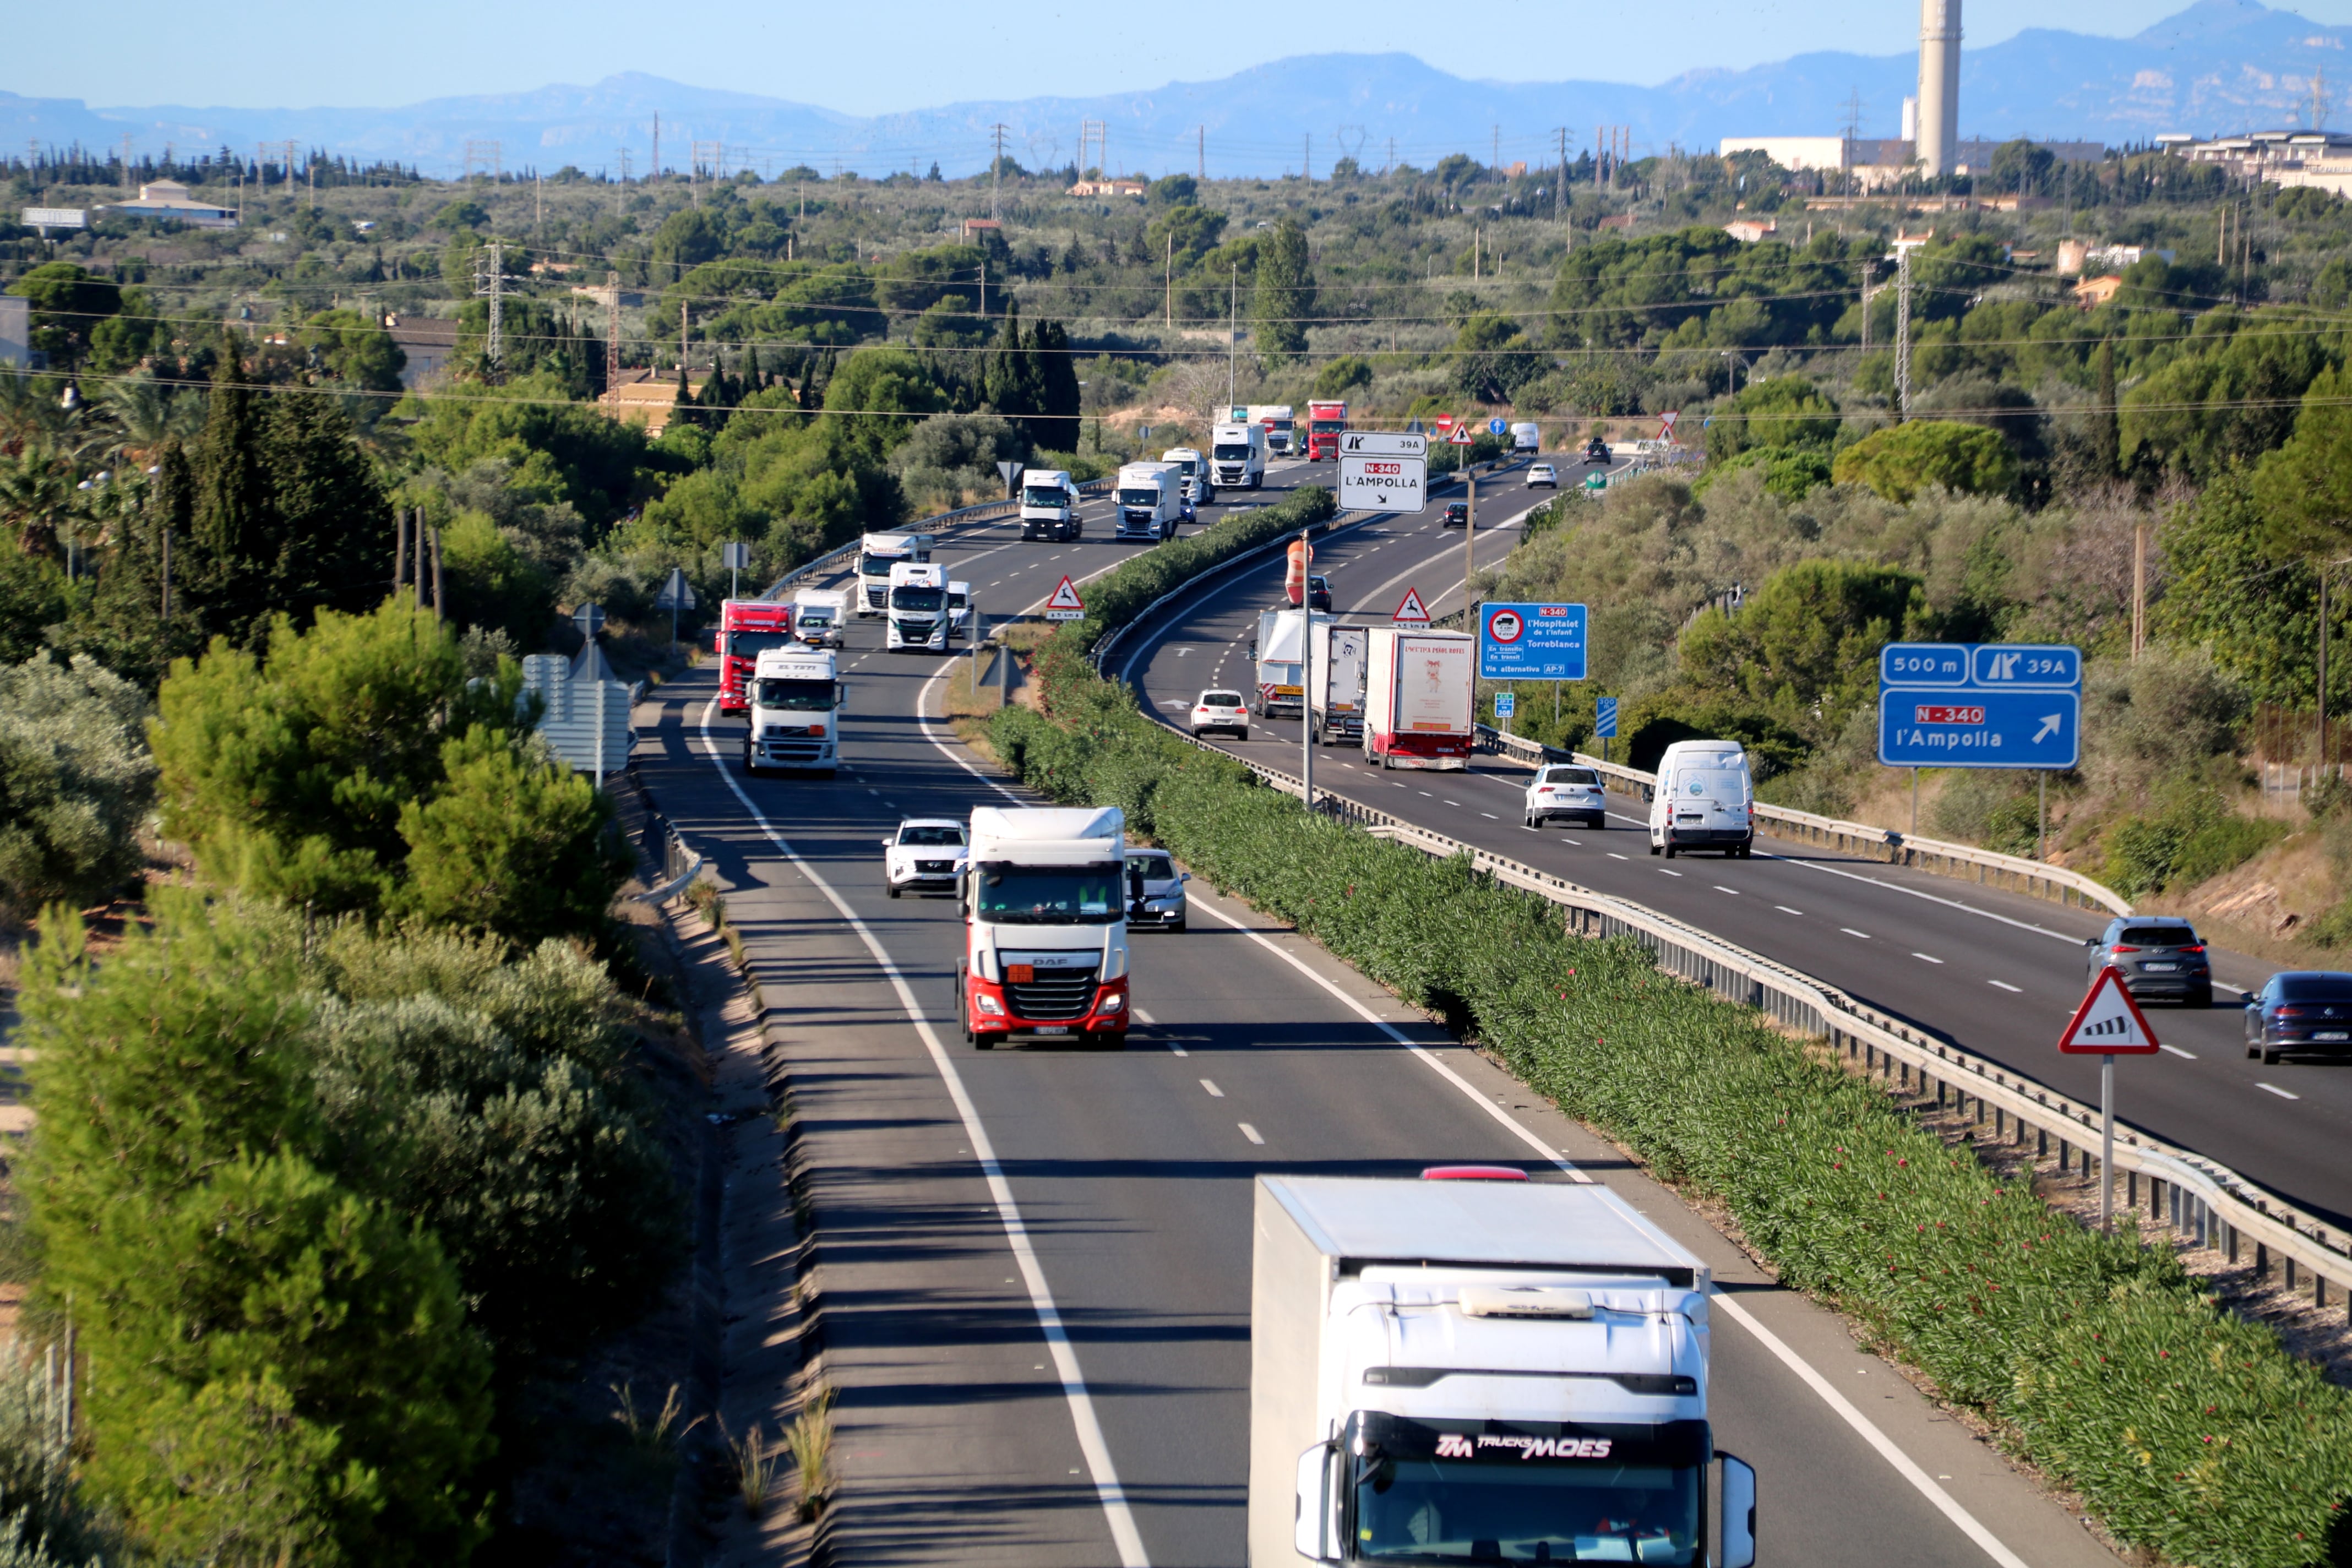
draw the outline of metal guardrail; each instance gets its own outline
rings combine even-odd
[[[1921,1033],[1818,979],[1633,902],[1601,893],[1338,795],[1323,795],[1318,808],[1436,857],[1468,856],[1475,869],[1564,907],[1570,931],[1591,937],[1630,936],[1649,949],[1660,967],[1803,1032],[1822,1037],[1864,1072],[1923,1097],[1932,1089],[1937,1107],[1992,1126],[1994,1138],[2019,1142],[2031,1132],[2038,1156],[2056,1142],[2062,1171],[2078,1163],[2086,1178],[2098,1157],[2102,1125],[2097,1106],[2074,1100],[2010,1068]],[[2307,1281],[2315,1307],[2326,1306],[2330,1289],[2352,1293],[2352,1237],[2258,1187],[2219,1163],[2118,1125],[2114,1166],[2105,1179],[2126,1178],[2125,1205],[2137,1209],[2145,1195],[2149,1216],[2197,1245],[2216,1247],[2234,1265],[2251,1247],[2252,1267],[2265,1278],[2276,1268],[2291,1290]],[[1202,742],[1169,725],[1181,741],[1242,763],[1268,785],[1304,798],[1300,779]]]
[[[1756,816],[1773,825],[1780,836],[1829,847],[1863,858],[2023,892],[2072,907],[2096,908],[2125,917],[2136,912],[2129,900],[2079,872],[2026,858],[1967,846],[1913,837],[1895,830],[1836,819],[1759,802]],[[1477,749],[1528,763],[1570,762],[1588,766],[1648,798],[1656,775],[1477,725]]]
[[[646,891],[635,896],[635,901],[657,905],[677,896],[699,874],[704,863],[701,856],[691,851],[673,824],[658,811],[648,810],[640,836],[640,846],[646,855],[659,868],[657,884]]]

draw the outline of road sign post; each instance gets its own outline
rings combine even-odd
[[[1479,608],[1479,676],[1490,679],[1580,680],[1586,678],[1586,632],[1588,617],[1586,605],[1488,602]]]
[[[2097,1054],[2101,1059],[2101,1106],[2102,1110],[2100,1224],[2103,1234],[2111,1232],[2114,1184],[2114,1064],[2116,1054],[2152,1056],[2162,1048],[2129,992],[2121,972],[2111,964],[2102,968],[2057,1045],[2063,1054]]]
[[[681,568],[675,567],[655,602],[656,608],[670,608],[673,618],[673,646],[678,640],[678,620],[681,610],[697,607],[698,601],[694,589],[688,584]]]
[[[1494,701],[1494,711],[1502,731],[1505,734],[1510,733],[1509,721],[1516,714],[1516,696],[1514,692],[1506,691],[1495,694]]]
[[[723,546],[723,563],[730,572],[730,598],[740,596],[740,571],[751,566],[751,547],[746,542],[729,542]]]

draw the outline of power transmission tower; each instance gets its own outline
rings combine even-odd
[[[720,169],[724,153],[723,142],[695,141],[690,143],[690,184],[698,182],[703,171],[708,170],[714,184],[722,179]]]
[[[1205,183],[1205,125],[1196,127],[1196,178]]]
[[[1898,289],[1895,377],[1898,407],[1898,419],[1907,421],[1910,416],[1911,389],[1911,343],[1912,256],[1919,242],[1905,240],[1897,235]]]
[[[2327,100],[2326,93],[2324,68],[2315,70],[2312,81],[2312,128],[2315,132],[2323,129]],[[126,168],[128,161],[128,139],[126,135]]]
[[[1842,166],[1841,173],[1846,176],[1847,195],[1853,194],[1854,176],[1853,173],[1856,163],[1855,145],[1858,141],[1863,105],[1857,88],[1852,91],[1846,105],[1846,117],[1843,131],[1841,157]]]
[[[494,239],[486,244],[477,258],[477,295],[488,300],[488,321],[484,351],[485,366],[494,374],[503,369],[502,307],[503,262],[501,242]]]
[[[131,183],[131,153],[132,142],[132,133],[125,132],[122,137],[121,174],[121,188],[127,192]],[[2316,95],[2315,89],[2315,100]]]
[[[616,148],[616,154],[620,171],[620,182],[625,184],[631,179],[631,153],[626,147]]]
[[[488,172],[495,184],[502,175],[502,144],[499,140],[468,138],[464,144],[464,168],[463,180],[469,183],[478,169]]]
[[[661,167],[659,155],[660,128],[659,116],[656,110],[652,118],[652,145],[648,178],[658,178]]]
[[[1079,168],[1082,175],[1087,166],[1087,156],[1090,144],[1097,150],[1097,160],[1093,165],[1104,178],[1109,177],[1107,151],[1108,121],[1082,119],[1079,150]]]
[[[1562,127],[1557,129],[1559,170],[1556,192],[1556,216],[1564,222],[1567,216],[1566,189],[1568,182],[1568,166],[1565,151],[1567,130]]]
[[[1004,138],[1010,127],[1001,122],[992,125],[994,150],[994,156],[992,165],[992,178],[991,219],[995,220],[1000,218],[1001,175],[1004,156],[1003,149]]]

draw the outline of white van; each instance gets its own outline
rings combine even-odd
[[[1218,424],[1212,428],[1212,484],[1220,489],[1259,489],[1262,484],[1267,458],[1267,440],[1265,426],[1255,424]]]
[[[1540,426],[1532,422],[1513,423],[1509,427],[1514,452],[1531,454],[1539,451],[1541,444]]]
[[[1650,853],[1673,858],[1680,849],[1717,849],[1728,857],[1749,858],[1754,839],[1754,792],[1749,765],[1739,744],[1727,741],[1691,741],[1671,743],[1658,763],[1649,819]]]

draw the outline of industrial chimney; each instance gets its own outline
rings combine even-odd
[[[1929,175],[1940,176],[1953,174],[1958,153],[1958,110],[1961,33],[1961,0],[1921,0],[1921,28],[1918,75],[1916,156]]]

